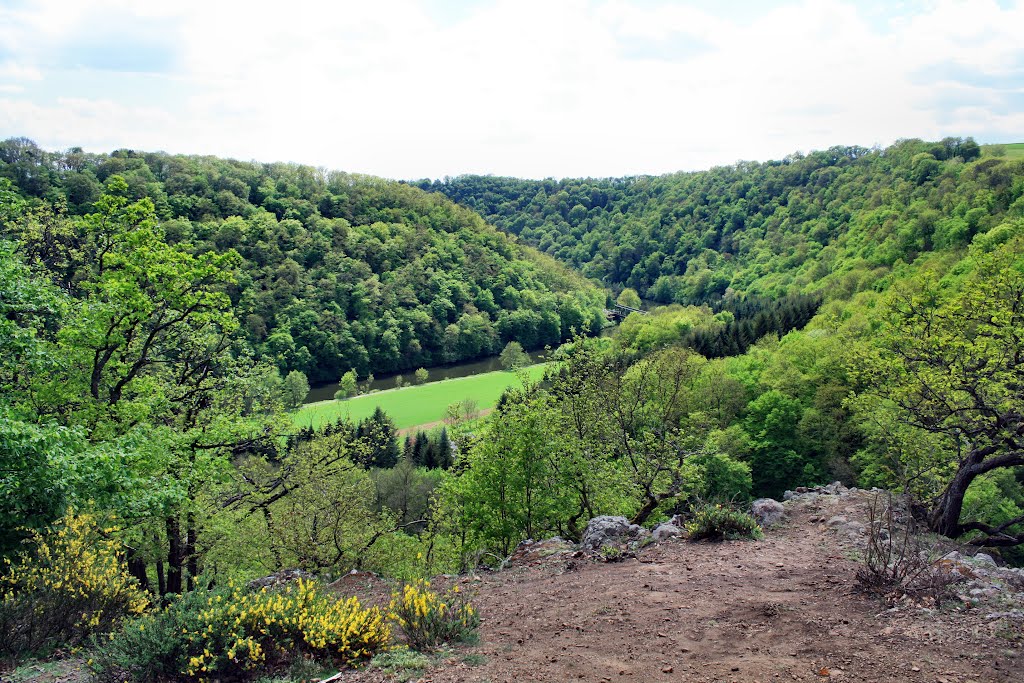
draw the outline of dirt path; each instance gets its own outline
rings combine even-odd
[[[640,559],[608,564],[561,558],[482,577],[475,602],[484,618],[479,645],[464,650],[422,676],[423,681],[550,681],[898,681],[903,682],[1024,681],[1020,634],[992,633],[981,615],[959,611],[887,610],[880,602],[852,593],[856,567],[851,550],[821,524],[822,514],[852,514],[852,508],[836,509],[836,501],[824,501],[819,506],[802,506],[792,511],[788,522],[759,542],[727,542],[719,544],[667,543],[645,550]],[[383,681],[389,679],[372,670],[351,674],[349,681]]]

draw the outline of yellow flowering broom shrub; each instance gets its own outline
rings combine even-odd
[[[384,614],[377,608],[363,608],[355,597],[340,601],[314,582],[300,581],[282,588],[254,592],[232,585],[218,589],[199,589],[186,594],[164,609],[129,623],[110,642],[98,644],[94,666],[100,680],[127,678],[138,681],[161,679],[190,680],[237,679],[253,677],[302,655],[343,665],[368,659],[389,645],[391,633]]]
[[[69,512],[50,529],[35,533],[25,541],[25,549],[12,558],[5,558],[0,585],[0,653],[13,656],[61,645],[76,645],[91,634],[110,630],[125,616],[141,613],[148,604],[146,595],[129,574],[120,553],[121,545],[111,536],[117,529],[103,526],[95,514]]]
[[[393,594],[389,608],[389,615],[405,635],[410,647],[416,650],[428,651],[443,643],[457,641],[467,641],[475,638],[480,619],[464,594],[456,586],[443,596],[431,590],[429,581],[419,580],[405,585]]]

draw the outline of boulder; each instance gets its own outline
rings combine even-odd
[[[662,542],[674,537],[678,537],[682,535],[682,529],[674,524],[670,523],[664,523],[657,526],[652,533],[653,539],[658,542]]]
[[[847,517],[843,516],[834,516],[825,523],[828,528],[835,529],[846,525],[849,521]]]
[[[975,564],[984,567],[994,569],[998,568],[997,564],[990,554],[978,552],[974,555],[972,559]]]
[[[774,525],[782,521],[785,515],[785,509],[781,503],[773,499],[767,498],[762,498],[754,501],[751,506],[751,514],[762,528]]]
[[[596,551],[603,546],[624,541],[638,533],[631,527],[635,527],[625,517],[617,516],[600,516],[592,519],[588,522],[586,529],[581,540],[582,547],[587,550]]]

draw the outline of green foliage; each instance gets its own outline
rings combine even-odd
[[[758,539],[763,536],[762,530],[755,520],[748,514],[721,504],[702,504],[692,509],[692,519],[685,524],[691,540],[707,540],[718,541],[723,540]]]
[[[695,467],[701,483],[699,495],[702,499],[720,502],[750,499],[753,485],[750,465],[732,458],[725,454],[709,450],[692,456],[691,464]]]
[[[517,370],[530,364],[530,357],[524,350],[521,344],[515,341],[510,341],[504,348],[500,355],[500,362],[503,369],[507,370]]]
[[[128,623],[108,641],[97,642],[93,666],[100,680],[116,680],[123,675],[140,682],[162,679],[206,680],[213,676],[235,679],[254,676],[292,658],[299,653],[318,659],[344,665],[369,659],[388,645],[391,633],[383,614],[375,607],[363,608],[356,597],[341,601],[314,582],[299,582],[274,591],[249,592],[234,586],[217,589],[200,589],[184,594],[166,607]]]
[[[612,179],[527,180],[471,175],[417,183],[422,188],[440,192],[478,212],[503,230],[614,288],[626,287],[660,303],[717,304],[737,296],[777,298],[789,294],[820,292],[829,298],[844,298],[875,285],[879,277],[900,261],[907,263],[933,248],[933,235],[939,232],[938,245],[953,247],[996,224],[1024,190],[1013,178],[1021,173],[1021,165],[1011,157],[978,159],[981,148],[971,139],[949,138],[940,141],[902,140],[885,149],[838,147],[761,163],[742,162],[705,171]],[[968,224],[967,235],[955,224],[938,225],[939,220],[956,217]],[[975,208],[986,214],[979,222],[965,220]]]
[[[393,181],[287,164],[265,164],[154,153],[74,154],[74,162],[65,162],[66,153],[47,153],[26,140],[1,143],[34,150],[13,165],[0,160],[0,176],[10,176],[25,206],[65,202],[73,216],[68,251],[84,254],[79,217],[94,212],[134,222],[129,207],[148,206],[152,218],[161,220],[169,244],[199,260],[215,260],[231,254],[239,273],[236,285],[225,289],[245,336],[261,358],[276,364],[283,374],[299,369],[314,383],[332,381],[346,370],[392,372],[491,355],[512,339],[531,349],[556,344],[577,331],[596,332],[604,296],[586,280],[491,228],[476,214],[436,195]],[[55,268],[62,262],[49,235],[33,234],[27,222],[17,227],[28,249],[45,252],[44,263]],[[75,268],[57,275],[73,281]],[[14,207],[8,211],[18,217],[24,210]]]
[[[466,457],[466,471],[453,483],[464,510],[464,519],[469,529],[485,538],[505,555],[523,538],[539,538],[557,527],[557,521],[566,515],[567,498],[559,495],[559,457],[562,446],[558,425],[559,421],[549,398],[541,395],[527,395],[518,400],[507,402],[501,410],[500,417],[488,422],[485,433]]]
[[[785,488],[794,486],[795,482],[810,483],[819,476],[814,463],[800,453],[801,449],[798,437],[798,427],[803,411],[800,402],[777,390],[771,390],[762,394],[748,405],[744,428],[751,437],[751,468],[754,475],[754,491],[756,495],[779,498]]]
[[[293,370],[288,373],[283,382],[284,406],[287,410],[292,410],[303,404],[309,392],[310,388],[308,381],[304,373],[297,370]]]
[[[640,309],[642,305],[641,299],[637,292],[633,289],[628,287],[622,290],[622,291],[616,299],[616,304],[630,308]]]
[[[339,391],[342,395],[343,398],[349,398],[355,395],[358,391],[357,378],[355,371],[350,369],[341,375],[339,382]]]
[[[403,586],[393,594],[389,608],[389,615],[402,632],[411,648],[423,652],[431,651],[441,644],[457,642],[473,642],[481,620],[465,594],[456,586],[442,596],[430,589],[430,582],[421,580]]]
[[[1024,366],[1020,354],[1024,324],[1024,239],[1015,236],[987,253],[977,248],[964,265],[943,278],[927,272],[914,282],[893,289],[883,313],[883,325],[856,359],[854,373],[865,390],[859,406],[868,421],[889,426],[872,432],[878,463],[872,471],[896,474],[933,500],[928,519],[933,530],[950,536],[980,530],[991,544],[1013,544],[1024,540],[1024,533],[1013,527],[1021,520],[992,524],[976,521],[965,524],[961,519],[965,496],[980,475],[1024,465],[1023,426],[1019,406],[1024,400]]]

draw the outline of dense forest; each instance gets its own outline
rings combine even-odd
[[[636,289],[644,297],[663,303],[712,304],[741,295],[778,296],[819,291],[842,296],[873,286],[895,263],[909,263],[924,252],[964,247],[974,235],[993,227],[1004,213],[1021,214],[1020,183],[1017,167],[992,157],[975,164],[981,150],[972,139],[948,138],[935,144],[911,139],[884,149],[839,147],[762,163],[746,162],[699,172],[615,179],[573,179],[536,181],[486,176],[465,176],[416,183],[419,187],[444,194],[478,212],[495,225],[611,287]]]
[[[413,186],[303,167],[136,153],[44,152],[21,139],[0,143],[0,554],[7,560],[0,572],[0,656],[20,656],[52,643],[82,643],[99,629],[116,634],[96,654],[143,681],[157,663],[186,681],[202,678],[202,665],[240,677],[237,642],[192,634],[211,589],[288,568],[332,576],[359,568],[406,580],[500,563],[522,540],[556,535],[576,540],[592,516],[616,513],[648,526],[677,514],[687,521],[799,486],[835,480],[907,492],[922,526],[1020,562],[1024,519],[1024,163],[982,152],[971,140],[903,141],[883,150],[840,148],[768,162],[651,178],[541,181],[469,176]],[[295,370],[326,380],[346,371],[389,371],[494,352],[507,342],[558,345],[542,379],[508,391],[488,417],[452,405],[443,427],[399,439],[387,414],[297,431],[289,415]],[[572,269],[602,280],[629,306],[643,294],[666,305],[626,316],[611,337],[593,337],[608,295]],[[102,603],[110,620],[77,621],[97,607],[70,601],[79,612],[39,623],[33,605],[66,601],[66,584]],[[86,545],[107,579],[80,586],[58,559]],[[158,625],[167,640],[147,640]]]
[[[272,360],[284,372],[300,370],[313,382],[335,381],[345,371],[388,373],[496,354],[511,339],[530,349],[559,344],[575,331],[589,333],[600,328],[603,294],[569,270],[494,230],[473,213],[444,200],[394,182],[294,165],[246,163],[212,158],[118,151],[108,155],[87,154],[77,149],[59,153],[44,152],[28,139],[12,139],[0,143],[0,176],[11,183],[4,192],[17,192],[19,209],[8,200],[6,212],[21,216],[4,227],[5,236],[21,241],[29,257],[46,263],[63,289],[74,293],[82,275],[83,249],[90,248],[85,219],[106,191],[128,200],[139,215],[131,220],[158,222],[160,237],[170,246],[198,256],[234,250],[239,257],[227,294],[245,336],[258,357]]]

